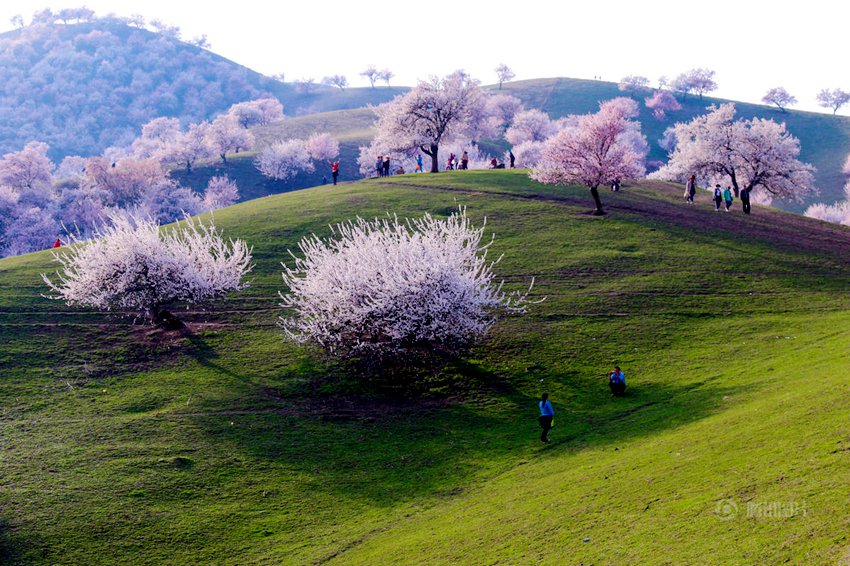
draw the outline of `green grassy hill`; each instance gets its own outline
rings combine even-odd
[[[51,269],[49,251],[0,260],[0,562],[36,564],[306,564],[434,564],[672,564],[833,563],[850,557],[846,511],[850,445],[846,423],[850,290],[850,230],[758,206],[752,216],[714,212],[705,194],[695,207],[682,206],[679,187],[651,184],[602,195],[610,215],[594,218],[586,189],[540,186],[518,171],[472,171],[435,175],[414,175],[293,192],[247,202],[215,213],[226,236],[245,238],[255,247],[253,286],[212,312],[183,311],[190,333],[167,333],[48,301],[38,275]],[[327,224],[356,216],[448,214],[459,204],[496,234],[497,271],[512,290],[536,278],[535,295],[547,298],[524,316],[501,319],[488,340],[415,391],[359,379],[285,342],[277,326],[280,261],[305,233],[327,234]],[[551,444],[538,441],[536,397],[548,389],[557,413]],[[614,363],[622,366],[630,383],[627,398],[611,398],[603,375]]]

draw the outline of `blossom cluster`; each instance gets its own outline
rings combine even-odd
[[[419,351],[454,353],[487,332],[500,311],[524,311],[528,293],[505,293],[501,284],[495,284],[492,268],[496,262],[487,260],[487,250],[492,243],[482,244],[483,228],[474,228],[464,208],[444,219],[428,215],[403,222],[394,216],[368,221],[361,218],[332,227],[333,237],[322,239],[315,235],[302,239],[299,245],[301,257],[292,254],[294,266],[284,265],[283,280],[289,291],[281,294],[282,306],[291,312],[281,318],[281,325],[292,340],[318,346],[334,357],[378,360],[397,357]]]

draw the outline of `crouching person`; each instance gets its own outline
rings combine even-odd
[[[609,373],[609,385],[612,395],[616,397],[623,396],[625,393],[626,385],[625,376],[619,366],[615,366],[613,371]]]

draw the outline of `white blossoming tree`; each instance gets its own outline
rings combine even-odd
[[[300,171],[314,172],[315,168],[312,162],[310,153],[304,140],[298,139],[290,139],[271,144],[262,150],[255,159],[255,165],[260,172],[267,177],[277,180],[287,180],[293,177]]]
[[[786,131],[785,125],[767,119],[735,120],[735,105],[729,103],[709,107],[710,112],[685,123],[677,123],[673,130],[677,144],[670,154],[668,163],[649,177],[656,179],[682,182],[691,174],[718,183],[729,184],[737,190],[755,190],[777,198],[801,202],[814,191],[814,167],[798,160],[800,149],[799,140]]]
[[[93,240],[83,242],[71,235],[71,246],[54,253],[54,258],[62,265],[53,279],[42,273],[43,280],[55,294],[51,298],[64,301],[69,305],[89,306],[99,310],[136,314],[149,322],[175,329],[183,325],[165,309],[178,302],[199,305],[206,305],[232,291],[241,290],[249,284],[243,280],[251,270],[251,251],[243,240],[225,241],[212,223],[206,225],[187,217],[173,227],[161,228],[155,221],[124,215],[112,214],[106,226],[98,229]]]
[[[376,108],[377,117],[375,145],[385,147],[391,152],[409,154],[418,150],[431,158],[431,173],[439,172],[439,150],[441,145],[459,137],[466,137],[476,140],[487,129],[488,118],[485,95],[477,81],[462,71],[457,71],[444,78],[433,78],[427,82],[422,82],[411,90]]]
[[[313,235],[300,241],[301,258],[291,253],[295,261],[292,267],[284,265],[283,280],[289,291],[281,293],[282,305],[290,314],[281,318],[281,324],[291,340],[317,346],[333,357],[379,363],[395,360],[413,360],[438,354],[454,354],[487,332],[500,311],[524,312],[527,294],[505,293],[500,284],[494,284],[493,263],[487,259],[488,244],[481,243],[484,228],[474,228],[463,208],[444,220],[427,215],[419,219],[400,221],[396,216],[368,221],[359,218],[332,228],[334,236],[325,240]]]

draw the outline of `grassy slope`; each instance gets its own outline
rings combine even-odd
[[[589,199],[584,189],[541,187],[515,171],[425,175],[315,189],[255,200],[216,213],[220,228],[255,245],[255,284],[214,313],[185,313],[193,332],[188,336],[165,335],[97,314],[77,311],[43,299],[37,274],[49,268],[49,252],[0,260],[0,420],[0,486],[0,562],[69,563],[367,563],[452,561],[466,563],[812,563],[832,561],[847,552],[846,491],[850,445],[846,432],[848,323],[850,231],[776,211],[758,208],[753,216],[713,212],[706,201],[690,209],[679,204],[679,189],[654,185],[603,196],[611,214],[604,218],[588,217]],[[548,297],[525,317],[503,319],[485,344],[435,378],[423,400],[357,381],[285,344],[275,326],[279,262],[300,236],[354,215],[446,213],[460,202],[498,235],[493,252],[506,255],[497,268],[513,289],[537,277],[536,293]],[[551,392],[558,415],[551,445],[536,441],[535,398],[543,387]],[[612,400],[601,376],[614,362],[623,366],[631,385],[628,398]],[[767,517],[759,504],[784,503],[787,517]],[[718,503],[729,499],[739,511],[727,520],[716,513]]]

